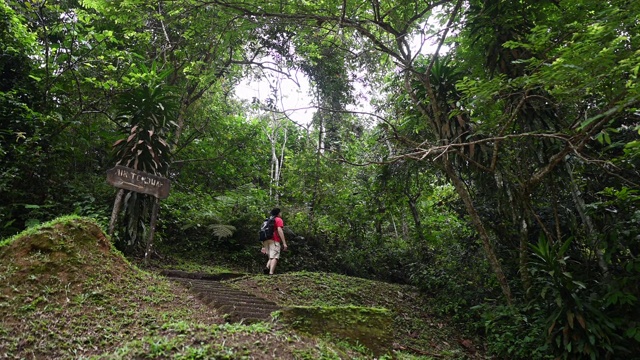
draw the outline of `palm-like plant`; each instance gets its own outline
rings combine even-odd
[[[605,305],[602,301],[602,297],[598,293],[596,283],[590,286],[576,278],[569,270],[569,264],[570,258],[567,254],[574,238],[570,237],[564,243],[558,242],[552,244],[542,235],[536,245],[529,245],[533,252],[534,258],[531,262],[531,270],[534,281],[537,285],[536,291],[543,300],[549,316],[546,321],[547,339],[558,358],[566,359],[609,358],[615,353],[628,351],[623,348],[614,349],[616,343],[620,343],[622,339],[615,323],[605,311]]]
[[[160,84],[152,84],[142,86],[123,96],[118,104],[119,111],[116,119],[124,123],[129,130],[129,135],[125,138],[119,140],[113,145],[118,159],[117,164],[161,176],[166,176],[168,171],[170,150],[169,145],[165,138],[171,129],[173,122],[169,120],[177,108],[177,97],[171,93],[171,89]]]
[[[178,106],[178,98],[171,87],[164,85],[163,79],[168,75],[168,71],[158,74],[154,66],[147,74],[150,79],[147,83],[122,95],[117,104],[116,119],[128,132],[127,136],[119,140],[113,145],[117,160],[117,164],[141,171],[160,176],[167,176],[170,162],[170,147],[166,138],[175,124],[170,119],[175,116]],[[139,248],[141,235],[145,234],[147,230],[146,226],[152,210],[152,201],[151,196],[130,192],[124,198],[124,211],[127,224],[125,233],[128,239],[125,245],[131,249]]]

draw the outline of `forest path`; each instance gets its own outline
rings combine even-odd
[[[220,281],[238,276],[231,274],[225,274],[218,276],[210,276],[203,274],[178,271],[163,271],[162,275],[166,276],[171,280],[180,283],[192,292],[199,299],[219,312],[223,314],[228,322],[250,322],[270,320],[272,312],[282,308],[274,302],[254,295],[244,291],[233,288]]]

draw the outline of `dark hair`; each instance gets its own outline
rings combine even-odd
[[[273,216],[277,216],[281,212],[280,208],[273,208],[270,213],[272,217]]]

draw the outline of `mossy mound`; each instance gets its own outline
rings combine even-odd
[[[63,217],[5,240],[0,244],[0,354],[9,358],[77,358],[111,353],[134,339],[140,339],[151,334],[163,334],[168,331],[162,329],[177,321],[201,322],[211,325],[223,323],[223,319],[214,311],[180,293],[182,289],[140,270],[126,260],[121,253],[114,249],[99,226],[90,219],[77,217]],[[133,344],[132,349],[144,347],[144,344]]]
[[[221,315],[196,298],[183,287],[162,277],[138,269],[113,248],[101,229],[90,219],[75,217],[64,217],[0,242],[0,358],[19,359],[234,359],[242,358],[263,359],[305,359],[328,358],[324,355],[340,353],[342,358],[363,358],[356,350],[348,348],[342,350],[329,343],[297,335],[274,323],[264,322],[253,324],[227,324]]]
[[[119,278],[123,272],[132,271],[132,267],[121,254],[114,250],[98,225],[87,218],[65,217],[37,228],[26,231],[4,242],[0,250],[0,260],[4,285],[0,294],[1,299],[25,297],[25,301],[33,297],[44,288],[49,289],[47,298],[51,301],[81,292],[81,284],[99,270],[103,276],[113,279]],[[66,291],[62,292],[54,290],[61,288]]]
[[[378,356],[392,352],[393,335],[391,327],[393,320],[390,312],[385,309],[350,306],[331,307],[295,306],[283,309],[282,314],[283,321],[297,330],[314,335],[325,336],[340,340],[344,340],[355,345],[361,344],[368,348],[374,355]]]

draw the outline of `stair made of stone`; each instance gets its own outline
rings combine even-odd
[[[266,321],[271,320],[271,313],[281,309],[276,303],[270,301],[231,287],[218,281],[181,277],[170,277],[171,280],[179,282],[195,294],[197,298],[222,313],[226,315],[226,319],[231,322],[237,322],[241,321],[245,322]]]

